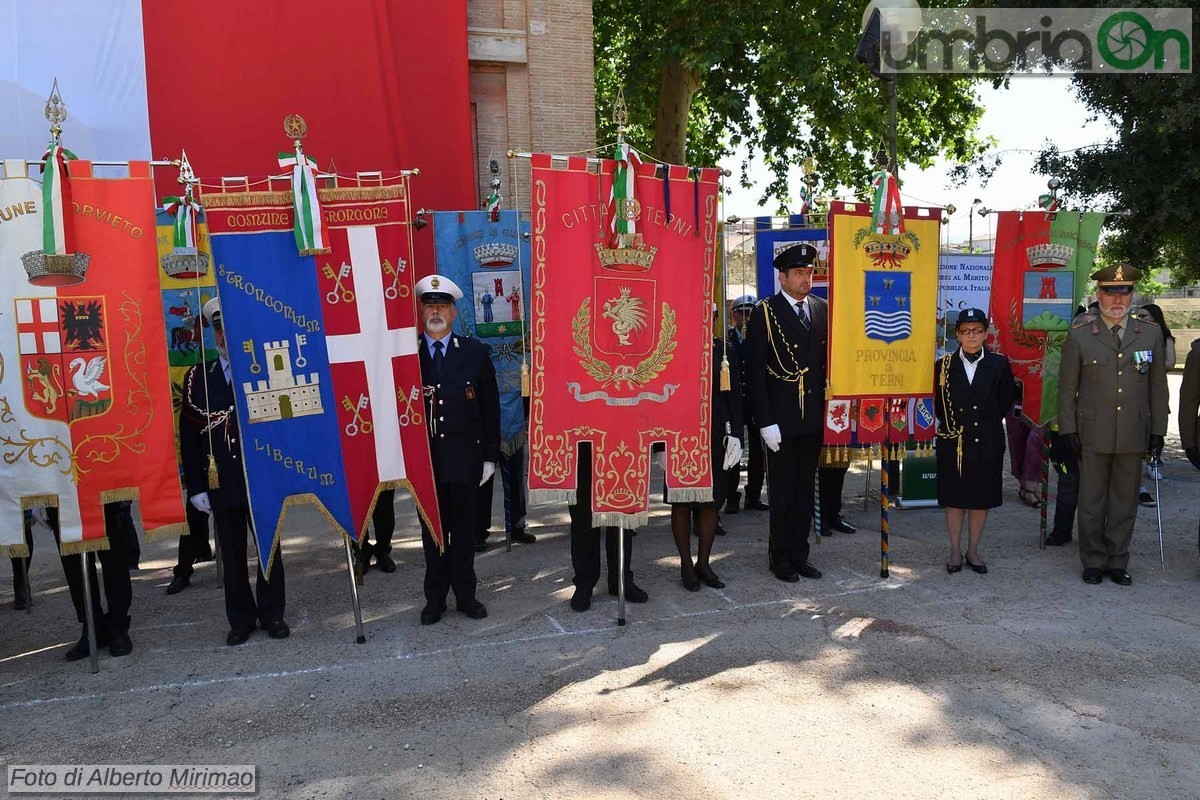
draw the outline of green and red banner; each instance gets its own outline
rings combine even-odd
[[[990,304],[996,350],[1009,359],[1015,378],[1023,383],[1022,413],[1035,427],[1055,422],[1057,415],[1058,374],[1062,347],[1093,267],[1098,240],[1105,214],[1093,212],[1060,212],[1053,214],[1039,210],[1000,212],[998,218]]]
[[[666,492],[669,503],[711,500],[712,484],[710,425],[711,404],[712,294],[718,227],[718,170],[649,164],[621,152],[621,160],[602,160],[598,168],[586,159],[532,156],[533,285],[532,382],[530,433],[530,495],[537,502],[574,502],[577,493],[579,444],[592,443],[592,524],[636,527],[647,522],[651,444],[666,443]]]

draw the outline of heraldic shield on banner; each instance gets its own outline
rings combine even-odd
[[[637,527],[647,520],[651,445],[666,443],[666,492],[670,503],[711,500],[712,482],[709,418],[711,402],[712,298],[717,226],[717,170],[643,164],[627,149],[621,150],[623,160],[588,164],[587,159],[533,155],[533,385],[530,427],[530,495],[536,502],[574,502],[580,489],[591,497],[592,524]],[[580,444],[591,443],[591,486],[578,487]]]
[[[441,534],[427,433],[417,342],[407,179],[388,175],[369,186],[318,189],[321,219],[319,247],[303,254],[298,250],[291,191],[231,191],[203,194],[234,384],[250,505],[262,567],[269,573],[289,505],[313,503],[340,534],[359,541],[382,491],[408,486],[438,542]]]
[[[71,201],[64,219],[47,212],[42,187],[29,178],[26,161],[5,161],[0,190],[0,277],[0,521],[0,551],[16,556],[25,551],[21,511],[39,507],[58,507],[62,554],[107,549],[103,504],[137,499],[147,539],[177,536],[187,531],[173,444],[172,406],[156,272],[153,189],[147,162],[131,162],[129,178],[94,179],[89,161],[68,162]],[[44,274],[50,257],[40,260],[47,224],[68,230],[71,251],[89,256],[70,259],[69,273]]]

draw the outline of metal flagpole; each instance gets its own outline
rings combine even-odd
[[[1160,568],[1165,571],[1165,554],[1163,541],[1161,509],[1162,501],[1160,490],[1160,466],[1155,464],[1156,456],[1152,455],[1150,462],[1152,466],[1155,482],[1156,511],[1157,515],[1158,539],[1160,551]]]
[[[618,626],[622,626],[626,625],[625,603],[625,575],[626,569],[624,549],[624,544],[626,532],[624,526],[617,528],[618,534],[618,566],[619,570],[618,585],[618,615],[617,622]]]
[[[95,627],[95,613],[92,602],[89,572],[89,568],[92,564],[90,553],[84,553],[80,555],[81,563],[83,590],[85,601],[85,615],[89,654],[90,671],[94,674],[99,672],[97,645],[97,639]]]
[[[820,490],[820,466],[818,462],[818,466],[815,470],[813,497],[813,521],[817,544],[821,545],[823,527],[821,513]]]
[[[889,466],[885,450],[881,463],[880,478],[881,482],[880,499],[880,537],[881,559],[880,578],[889,578]]]
[[[862,508],[864,512],[868,510],[869,504],[869,494],[871,486],[873,466],[873,460],[868,448],[867,453],[867,467],[865,475],[866,476]]]
[[[1049,469],[1050,463],[1050,447],[1049,430],[1048,425],[1042,432],[1041,468],[1040,498],[1039,543],[1039,549],[1045,549],[1046,545],[1048,508]]]
[[[356,639],[357,644],[365,644],[365,637],[363,627],[360,603],[354,566],[349,537],[343,537],[351,594],[352,604],[355,621]]]

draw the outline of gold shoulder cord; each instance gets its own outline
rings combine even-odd
[[[775,363],[779,366],[779,371],[775,370],[769,362],[767,366],[768,374],[775,378],[784,382],[792,382],[797,383],[800,412],[803,418],[805,406],[803,376],[809,371],[809,367],[800,368],[794,355],[789,356],[792,365],[790,369],[784,366],[783,361],[775,342],[774,329],[778,323],[768,301],[762,301],[766,318],[767,337],[775,357]]]
[[[939,386],[947,429],[937,431],[937,437],[945,439],[957,439],[957,466],[959,475],[962,476],[963,444],[962,439],[963,429],[954,415],[949,388],[949,378],[950,366],[954,353],[948,353],[942,357],[942,367],[939,379]]]

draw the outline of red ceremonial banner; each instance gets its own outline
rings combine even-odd
[[[533,155],[533,348],[530,436],[530,495],[540,502],[573,502],[576,497],[579,444],[592,443],[592,524],[636,527],[647,522],[652,443],[666,444],[666,484],[669,503],[711,500],[712,477],[710,430],[711,407],[712,293],[716,251],[718,170],[601,160],[599,171],[585,159]],[[613,209],[620,210],[615,226]]]

